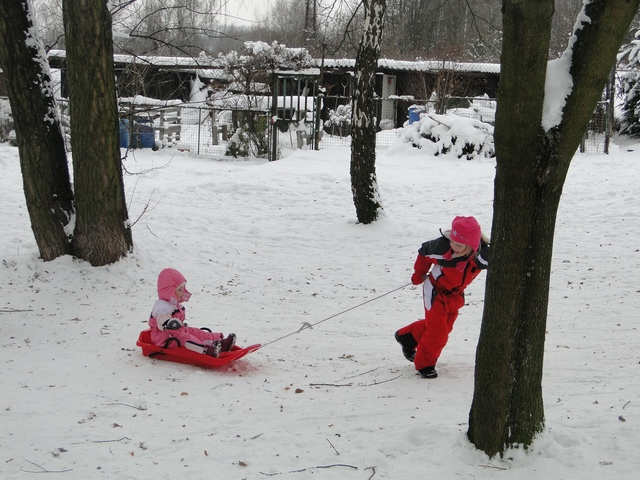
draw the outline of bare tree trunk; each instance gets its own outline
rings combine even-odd
[[[119,134],[112,44],[111,19],[105,0],[65,0],[63,4],[68,76],[70,91],[74,182],[77,210],[77,217],[73,243],[75,254],[95,265],[102,265],[114,262],[127,253],[133,245],[125,200],[119,145]]]
[[[518,444],[527,447],[544,427],[544,413],[541,384],[551,259],[557,209],[569,165],[605,84],[619,46],[640,0],[594,0],[586,6],[585,13],[591,19],[577,30],[569,74],[574,82],[565,104],[560,124],[542,128],[545,78],[554,0],[527,1],[503,0],[504,33],[495,135],[497,161],[492,232],[492,262],[488,273],[483,318],[476,358],[475,389],[469,420],[468,436],[471,442],[490,456],[503,453],[505,448]]]
[[[376,112],[374,98],[375,77],[382,36],[385,7],[385,0],[364,0],[365,10],[365,28],[360,44],[356,61],[355,76],[355,90],[352,106],[351,179],[353,197],[358,221],[367,225],[376,220],[381,206],[378,194],[375,167],[376,124],[375,119]]]
[[[68,253],[70,245],[64,229],[73,214],[73,199],[64,144],[51,83],[50,72],[42,44],[36,36],[28,1],[24,0],[3,0],[0,4],[0,65],[5,72],[19,149],[24,191],[32,228],[41,258],[46,261]]]

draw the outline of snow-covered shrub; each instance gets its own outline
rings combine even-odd
[[[624,101],[622,108],[622,115],[620,133],[636,137],[640,137],[640,29],[635,32],[635,38],[628,44],[622,47],[618,56],[618,59],[625,68],[630,70],[627,74],[622,77],[621,82]]]
[[[235,133],[231,137],[228,142],[226,151],[224,155],[233,156],[234,158],[241,157],[248,157],[249,155],[250,139],[247,133],[242,127],[236,129]]]
[[[328,115],[329,117],[324,123],[324,130],[328,133],[335,135],[344,136],[350,135],[352,110],[350,103],[345,105],[340,105],[335,109],[330,110]]]
[[[495,156],[495,152],[493,140],[493,126],[480,121],[451,114],[444,115],[432,114],[424,114],[419,121],[411,124],[401,129],[400,136],[406,142],[411,143],[414,147],[424,149],[431,155],[449,154],[454,155],[458,158],[464,157],[469,160],[479,157],[491,158]]]
[[[623,83],[624,104],[622,110],[622,116],[620,128],[620,133],[634,137],[640,137],[640,73],[627,77]]]
[[[9,133],[14,129],[13,123],[13,119],[10,106],[8,99],[0,99],[0,142],[5,142],[9,140]]]
[[[482,96],[476,97],[466,100],[470,105],[467,107],[461,107],[447,108],[447,113],[452,113],[460,116],[477,119],[483,122],[494,124],[495,122],[495,115],[497,104],[496,100],[490,98],[486,93]]]

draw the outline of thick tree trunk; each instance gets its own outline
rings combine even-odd
[[[70,252],[70,245],[64,229],[73,214],[73,199],[64,144],[52,89],[49,68],[43,48],[35,33],[27,0],[3,0],[0,4],[0,65],[5,72],[19,149],[24,191],[32,228],[41,258],[47,261]]]
[[[64,0],[63,7],[67,56],[66,61],[70,91],[72,143],[77,218],[73,244],[75,253],[93,265],[103,265],[116,261],[131,249],[132,241],[125,200],[119,145],[119,133],[113,62],[111,19],[104,0]]]
[[[554,0],[530,2],[504,0],[503,5],[503,44],[495,135],[497,165],[492,232],[492,262],[488,273],[483,319],[477,352],[474,396],[469,419],[468,438],[491,457],[512,445],[529,446],[545,425],[541,384],[550,271],[556,214],[568,167],[614,62],[617,49],[638,5],[638,0],[592,1],[585,10],[590,20],[578,31],[571,62],[572,90],[567,98],[560,124],[545,132],[541,125],[549,34]]]
[[[375,148],[376,138],[375,105],[374,98],[375,77],[380,49],[385,8],[385,0],[365,0],[365,28],[360,44],[356,61],[355,76],[355,91],[352,103],[351,179],[353,196],[357,217],[360,223],[368,224],[376,220],[381,206],[378,194],[375,167]]]

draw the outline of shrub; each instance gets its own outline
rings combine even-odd
[[[329,111],[329,118],[324,123],[324,130],[328,133],[335,135],[344,136],[350,135],[352,109],[350,104],[336,106],[338,107]]]
[[[248,134],[242,129],[244,128],[238,127],[228,142],[227,147],[225,155],[233,156],[235,158],[240,157],[248,157],[249,153],[249,144],[250,140]]]
[[[446,115],[426,114],[421,117],[420,121],[412,123],[401,130],[401,138],[406,142],[410,143],[416,148],[424,149],[434,156],[451,154],[459,158],[465,157],[468,161],[478,157],[495,158],[495,152],[493,140],[493,125],[473,119],[450,114]]]

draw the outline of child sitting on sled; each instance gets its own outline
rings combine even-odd
[[[425,317],[398,330],[395,334],[395,338],[401,345],[404,356],[415,365],[415,369],[425,378],[434,378],[438,376],[435,366],[441,352],[445,346],[458,314],[458,310],[464,305],[464,290],[488,265],[489,246],[488,239],[482,234],[480,226],[474,217],[458,217],[453,218],[451,229],[443,233],[440,237],[422,244],[416,260],[411,280],[414,285],[424,283],[423,290]]]
[[[193,351],[217,357],[221,352],[230,351],[235,344],[236,335],[232,333],[225,338],[222,333],[187,326],[185,319],[185,307],[181,304],[189,300],[191,294],[186,288],[186,280],[180,272],[171,268],[165,268],[160,273],[157,281],[158,299],[153,306],[149,321],[149,325],[151,330],[150,337],[153,344],[167,348],[181,346]]]

